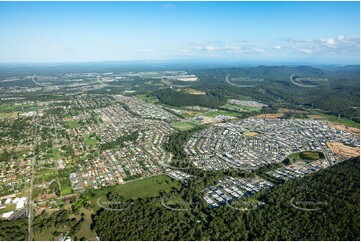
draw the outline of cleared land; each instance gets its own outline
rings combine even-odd
[[[206,95],[206,92],[204,91],[199,90],[190,88],[186,88],[188,89],[184,89],[184,91],[190,94],[195,95]]]
[[[254,132],[250,132],[252,131],[248,132],[244,132],[243,135],[249,137],[253,137],[258,135],[260,133]]]
[[[358,147],[353,147],[347,146],[339,142],[327,142],[328,147],[336,154],[346,157],[356,157],[360,155],[360,148]]]
[[[0,118],[9,118],[13,119],[18,117],[19,113],[20,112],[0,112]]]
[[[352,127],[348,127],[344,125],[334,124],[330,124],[330,126],[334,127],[336,129],[345,131],[350,132],[357,136],[358,138],[360,135],[360,129]]]

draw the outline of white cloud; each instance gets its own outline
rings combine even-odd
[[[341,44],[347,44],[353,46],[360,46],[360,38],[358,37],[346,37],[342,35],[339,35],[337,38],[338,42]]]
[[[283,48],[279,45],[276,45],[271,48],[275,49],[279,50]]]
[[[235,51],[240,50],[240,48],[236,46],[224,47],[208,45],[204,45],[206,46],[199,46],[195,47],[196,50],[207,51]]]
[[[338,55],[346,54],[350,54],[359,52],[359,45],[360,39],[357,37],[348,37],[341,35],[334,38],[326,38],[310,40],[302,39],[294,39],[290,41],[290,45],[294,50],[305,53],[310,54],[316,53],[324,55],[331,55],[340,54]]]
[[[345,36],[341,35],[340,35],[336,38],[340,41],[341,41],[345,39]]]
[[[336,44],[336,41],[334,39],[330,38],[326,39],[321,39],[320,41],[326,46],[332,48],[334,48]]]
[[[262,52],[263,54],[264,50],[265,49],[257,48],[253,48],[253,51],[256,52]]]

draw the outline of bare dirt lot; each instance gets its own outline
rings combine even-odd
[[[325,118],[319,115],[308,115],[307,117],[311,119],[323,119]]]
[[[257,134],[259,133],[250,131],[248,132],[244,132],[243,135],[247,137],[253,137],[259,135]]]
[[[353,147],[347,146],[339,142],[327,142],[328,147],[336,154],[346,157],[356,157],[360,155],[360,148],[358,147]]]

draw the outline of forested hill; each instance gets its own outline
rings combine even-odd
[[[294,74],[306,77],[320,77],[329,78],[333,80],[341,78],[351,78],[358,82],[359,76],[360,67],[355,65],[351,66],[347,66],[341,67],[342,66],[333,67],[335,66],[320,67],[316,67],[304,65],[299,66],[267,66],[245,67],[241,67],[227,68],[219,69],[219,71],[233,75],[245,77],[254,77],[263,78],[266,80],[275,80],[288,82],[291,75]]]
[[[359,187],[360,161],[358,157],[319,172],[313,175],[290,181],[271,190],[259,194],[256,198],[266,204],[256,209],[244,212],[225,206],[210,210],[196,192],[198,186],[202,186],[202,182],[195,184],[190,184],[189,188],[180,191],[187,196],[191,195],[194,206],[192,210],[186,211],[175,211],[166,209],[160,205],[158,198],[135,201],[130,208],[121,211],[99,210],[94,219],[94,228],[102,240],[359,240],[360,228],[359,219],[360,213],[359,200],[360,192]],[[299,207],[305,208],[311,206],[316,209],[312,211],[295,208],[291,202]],[[112,199],[116,201],[122,199],[113,194]]]
[[[297,66],[259,66],[255,67],[241,67],[212,69],[193,71],[199,78],[199,82],[194,83],[192,87],[226,97],[247,96],[265,103],[274,107],[281,107],[293,108],[297,107],[315,108],[319,109],[326,113],[359,122],[360,82],[360,70],[359,66],[333,67],[329,66],[325,67]],[[290,79],[294,73],[293,80],[301,79],[296,82]]]

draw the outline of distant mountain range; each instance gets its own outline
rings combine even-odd
[[[0,63],[0,76],[15,75],[50,74],[76,72],[110,72],[133,71],[177,70],[209,69],[226,68],[235,68],[239,71],[244,69],[244,72],[253,75],[272,76],[275,74],[280,75],[284,74],[291,75],[295,72],[320,75],[329,72],[359,72],[360,66],[358,65],[349,65],[345,66],[335,65],[305,65],[293,63],[279,65],[275,63],[250,62],[219,60],[210,60],[193,59],[189,60],[150,60],[128,61],[114,61],[94,62],[72,63]]]

